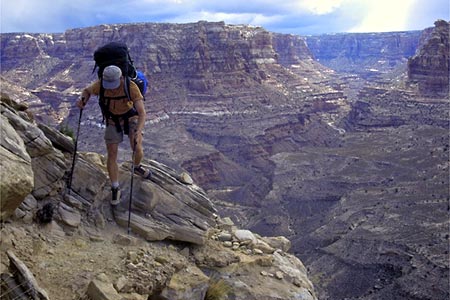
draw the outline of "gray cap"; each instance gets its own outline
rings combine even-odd
[[[103,87],[106,89],[114,89],[119,87],[120,85],[120,79],[122,75],[121,69],[116,66],[112,65],[106,67],[103,72],[102,81]]]

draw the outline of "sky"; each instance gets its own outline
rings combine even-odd
[[[69,29],[108,24],[151,22],[160,23],[193,23],[201,20],[210,21],[223,21],[229,25],[241,24],[259,26],[273,32],[303,35],[349,32],[375,32],[421,30],[433,26],[437,19],[450,20],[449,11],[449,0],[0,0],[1,6],[0,14],[1,22],[0,32],[59,33]]]

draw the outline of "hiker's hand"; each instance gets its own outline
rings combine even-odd
[[[82,109],[84,108],[86,104],[86,100],[85,97],[81,97],[77,102],[78,103],[76,103],[79,108]]]

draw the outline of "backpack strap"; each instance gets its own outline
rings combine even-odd
[[[104,79],[100,78],[100,86],[99,101],[99,105],[101,109],[103,120],[102,118],[102,123],[108,122],[109,119],[113,120],[114,123],[117,131],[120,132],[122,131],[119,118],[112,114],[109,110],[111,98],[110,97],[106,97],[104,96],[105,92],[105,90],[103,86],[103,80]],[[107,123],[106,126],[108,125]]]
[[[125,80],[124,89],[126,95],[129,100],[132,101],[130,94],[130,78],[129,76],[125,76]]]
[[[124,122],[124,132],[127,136],[129,133],[129,118],[138,114],[137,110],[134,107],[123,116]],[[132,101],[130,94],[130,82],[131,80],[129,76],[125,76],[124,90],[126,95],[130,102],[131,101]],[[130,56],[129,59],[131,59]]]
[[[125,76],[125,82],[124,86],[125,96],[109,97],[105,97],[105,90],[102,83],[103,78],[100,78],[100,83],[99,104],[102,112],[103,118],[102,123],[107,122],[111,120],[114,122],[117,132],[122,132],[122,126],[119,124],[122,119],[124,122],[123,130],[126,135],[130,134],[129,133],[129,118],[138,115],[137,111],[134,107],[124,114],[118,115],[112,114],[109,110],[111,100],[127,98],[131,101],[130,91],[129,93],[130,78],[127,76]]]

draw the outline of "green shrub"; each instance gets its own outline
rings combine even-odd
[[[75,140],[74,133],[73,129],[71,128],[70,128],[68,124],[61,124],[60,127],[59,131],[64,134],[72,138],[72,140]]]
[[[209,286],[208,289],[206,293],[205,300],[224,300],[228,298],[227,296],[231,290],[231,286],[222,279],[211,278]]]

